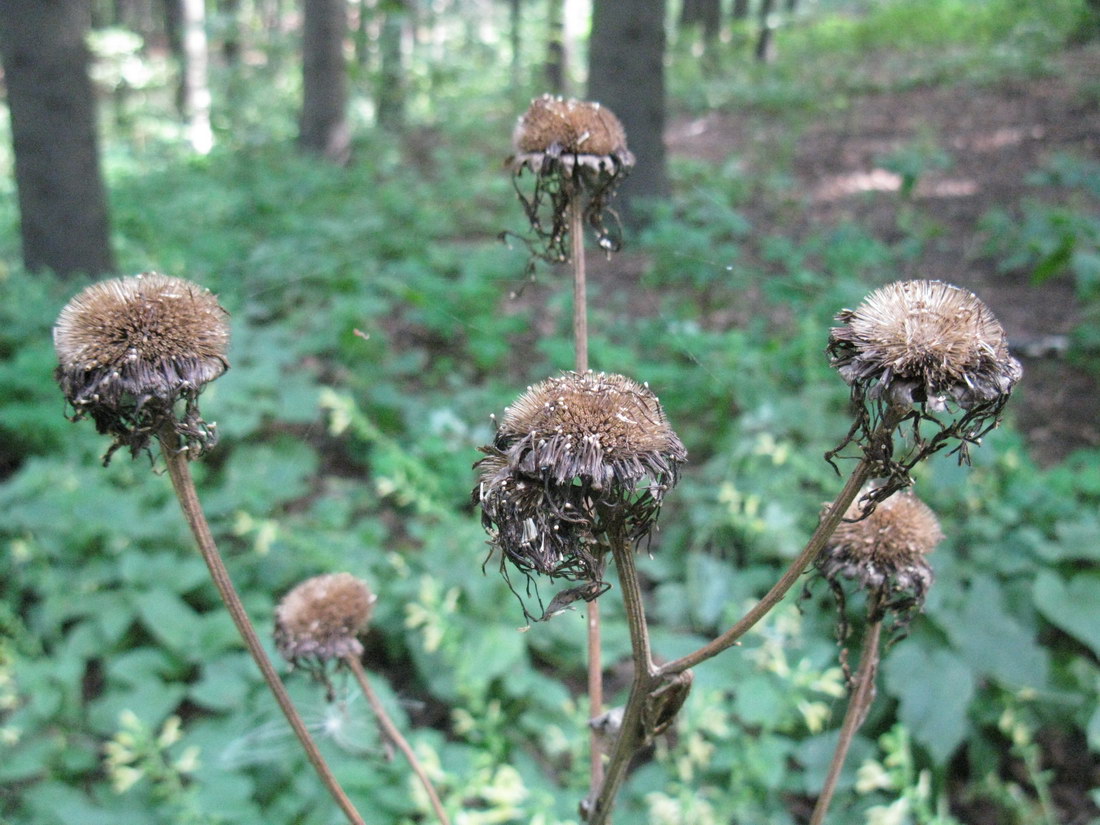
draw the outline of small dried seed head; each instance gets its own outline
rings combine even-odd
[[[286,594],[276,609],[275,620],[275,641],[280,654],[293,664],[321,667],[328,660],[362,654],[362,646],[357,637],[364,629],[371,615],[376,598],[363,581],[348,573],[337,573],[317,576],[303,581]]]
[[[825,577],[834,583],[838,576],[854,580],[866,591],[877,593],[879,603],[887,603],[899,595],[922,603],[933,580],[932,570],[925,558],[944,537],[934,512],[912,493],[904,490],[878,503],[869,515],[862,517],[864,504],[860,501],[853,503],[820,556],[817,565]]]
[[[943,411],[950,400],[965,410],[1005,399],[1021,376],[1020,363],[1010,356],[1004,330],[987,306],[969,291],[942,282],[917,280],[892,283],[875,291],[855,310],[843,310],[836,318],[844,325],[831,330],[829,348],[832,363],[848,384],[862,389],[870,399],[882,398],[889,404],[908,407],[921,402],[934,411]]]
[[[598,103],[565,99],[548,95],[533,99],[528,110],[518,119],[513,138],[516,155],[540,153],[566,153],[625,158],[629,153],[627,149],[626,134],[619,120],[610,110]]]
[[[478,463],[479,483],[473,492],[474,501],[482,507],[483,522],[494,546],[520,569],[577,580],[598,581],[602,568],[598,546],[601,536],[614,530],[637,542],[654,528],[664,495],[678,481],[679,467],[686,459],[686,451],[670,425],[656,396],[646,387],[620,375],[570,372],[534,385],[506,410],[493,445],[481,449],[489,456]]]
[[[61,310],[52,335],[59,363],[55,376],[74,412],[74,420],[90,414],[100,432],[114,436],[115,446],[130,446],[135,456],[168,419],[188,446],[202,448],[213,441],[213,432],[198,415],[197,398],[204,386],[227,370],[228,333],[227,314],[208,290],[188,281],[155,273],[98,282],[81,291]],[[185,414],[177,418],[172,409],[180,398],[187,402]]]

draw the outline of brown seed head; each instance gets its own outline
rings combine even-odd
[[[858,500],[850,506],[843,520],[830,539],[818,562],[819,567],[830,581],[839,576],[857,580],[864,589],[887,595],[891,591],[901,591],[922,599],[932,581],[932,571],[925,558],[944,537],[937,518],[931,509],[912,493],[903,490],[879,503],[868,517],[860,518],[863,506]]]
[[[628,155],[625,131],[617,117],[608,109],[598,103],[564,99],[546,94],[533,100],[528,109],[518,120],[513,137],[516,154],[561,153],[624,157]]]
[[[77,418],[92,415],[100,431],[115,436],[117,446],[127,444],[136,452],[142,448],[158,425],[171,416],[174,403],[181,398],[188,400],[188,411],[178,430],[187,440],[206,444],[212,439],[193,404],[205,384],[221,375],[229,367],[226,355],[229,334],[226,313],[208,290],[188,281],[155,273],[96,282],[79,293],[62,309],[54,328],[53,337],[59,364],[55,375]]]
[[[275,620],[275,638],[279,653],[291,663],[322,663],[327,660],[340,658],[348,654],[357,655],[362,654],[362,646],[356,637],[363,631],[371,615],[376,598],[364,582],[347,572],[317,576],[303,581],[286,594],[276,609]]]
[[[493,445],[482,449],[489,456],[478,463],[479,481],[472,499],[481,506],[483,521],[493,545],[522,570],[586,581],[600,581],[599,545],[601,535],[617,530],[635,541],[647,536],[655,524],[664,495],[678,480],[679,467],[686,459],[686,450],[668,423],[657,397],[646,387],[620,375],[570,372],[534,385],[506,410]]]
[[[926,402],[931,410],[944,410],[949,399],[965,409],[1005,399],[1021,376],[1020,365],[1009,353],[1004,330],[987,306],[969,291],[942,282],[917,280],[892,283],[875,291],[855,310],[843,310],[836,318],[844,325],[831,330],[829,349],[832,363],[849,384],[866,390],[869,397],[904,406]]]

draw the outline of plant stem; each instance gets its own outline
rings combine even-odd
[[[643,715],[646,699],[661,681],[652,659],[642,597],[634,555],[634,549],[620,530],[611,537],[611,544],[626,610],[631,641],[634,670],[629,697],[623,713],[620,728],[606,766],[606,776],[600,786],[593,786],[588,823],[592,825],[604,825],[609,822],[614,800],[625,778],[627,769],[644,738]]]
[[[842,519],[845,512],[868,479],[872,468],[872,463],[864,457],[857,464],[840,494],[831,506],[802,551],[794,560],[769,592],[734,625],[717,638],[690,654],[660,667],[661,675],[680,673],[716,655],[734,644],[781,601],[809,564],[814,561]]]
[[[574,295],[574,307],[573,326],[575,349],[575,371],[582,375],[588,371],[588,351],[586,273],[583,227],[583,197],[579,187],[574,189],[570,202],[571,261],[573,273]],[[596,719],[603,711],[603,687],[601,625],[600,609],[597,599],[588,602],[587,615],[587,636],[588,648],[587,659],[589,707],[589,719]],[[603,783],[602,736],[593,729],[590,734],[590,784],[593,791]]]
[[[243,606],[218,550],[200,504],[185,453],[180,449],[179,436],[169,427],[164,427],[158,435],[169,476],[187,522],[216,587],[247,647],[279,705],[324,785],[352,825],[364,825],[364,821],[347,796],[320,753],[265,651]]]
[[[449,819],[441,804],[438,794],[409,744],[387,714],[378,696],[371,686],[358,656],[348,653],[342,659],[350,668],[379,722],[385,735],[402,753],[425,789],[434,812],[442,825],[450,825]]]
[[[874,696],[874,686],[879,658],[879,645],[882,623],[880,618],[869,623],[864,635],[859,668],[855,677],[855,687],[850,699],[828,774],[814,809],[810,825],[821,825],[824,821],[849,749],[854,736],[864,720]],[[872,603],[870,613],[874,612]]]

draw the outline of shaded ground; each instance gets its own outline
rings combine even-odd
[[[1096,95],[1096,78],[1100,77],[1100,49],[1092,47],[1064,55],[1058,76],[983,88],[943,87],[865,95],[841,113],[821,117],[797,134],[793,148],[794,191],[800,195],[796,209],[754,203],[745,210],[755,226],[782,221],[786,232],[796,235],[849,220],[890,244],[903,238],[898,221],[917,221],[928,239],[911,270],[898,276],[946,280],[976,291],[1000,318],[1025,369],[1025,379],[1013,408],[1037,461],[1050,464],[1078,447],[1100,446],[1100,426],[1096,415],[1100,394],[1097,377],[1064,358],[1064,338],[1082,321],[1070,278],[1060,277],[1032,287],[1027,272],[998,273],[994,260],[985,254],[978,221],[993,207],[1012,209],[1025,197],[1056,201],[1060,193],[1030,185],[1026,177],[1056,152],[1100,160],[1100,95]],[[764,167],[770,154],[790,140],[790,124],[746,114],[715,113],[701,118],[674,122],[667,137],[671,152],[720,163],[734,153],[752,168],[757,158]],[[902,177],[881,167],[882,157],[915,145],[941,148],[951,161],[945,169],[926,168],[908,202],[901,195]]]

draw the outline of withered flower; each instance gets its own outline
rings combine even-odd
[[[638,542],[653,530],[665,493],[678,481],[679,467],[686,459],[686,450],[669,425],[658,399],[648,388],[624,376],[590,372],[582,374],[569,372],[532,386],[505,412],[492,445],[481,449],[488,457],[478,462],[479,484],[472,492],[493,545],[521,571],[596,583],[601,581],[603,549],[609,535]],[[585,599],[601,592],[596,588],[586,592]]]
[[[341,658],[349,654],[360,655],[363,649],[357,637],[367,625],[377,598],[363,581],[346,572],[320,575],[301,582],[286,594],[277,607],[275,615],[275,637],[277,649],[283,657],[293,664],[319,669],[329,660]]]
[[[538,241],[531,249],[537,256],[549,261],[566,261],[569,257],[566,241],[569,230],[569,210],[574,199],[584,198],[584,219],[595,233],[600,247],[609,253],[620,247],[618,219],[607,206],[616,184],[634,166],[634,157],[627,147],[626,134],[618,118],[607,108],[597,103],[544,95],[533,100],[528,109],[518,120],[513,136],[514,153],[508,160],[516,189]],[[526,169],[535,175],[534,189],[529,195],[520,187],[520,178]],[[612,218],[612,228],[605,224],[605,214]]]
[[[920,607],[933,581],[933,571],[926,558],[944,537],[939,522],[932,510],[914,494],[905,490],[877,502],[868,515],[867,503],[876,500],[873,488],[850,506],[841,522],[816,561],[817,568],[831,585],[843,608],[843,594],[839,579],[844,578],[853,581],[870,596],[873,609],[879,611],[893,610],[902,614]]]
[[[960,458],[966,460],[968,446],[998,424],[1001,412],[1022,372],[1019,362],[1010,355],[1004,330],[987,306],[971,292],[943,282],[916,280],[891,283],[873,292],[855,310],[845,309],[836,316],[841,325],[830,330],[828,352],[831,363],[850,386],[857,419],[847,438],[829,457],[854,440],[864,446],[865,454],[880,462],[881,475],[895,479],[881,490],[882,498],[908,483],[908,472],[918,461],[957,439]],[[907,456],[895,457],[892,436],[875,443],[874,431],[885,420],[893,427],[906,419],[913,424],[913,446]],[[929,438],[921,434],[921,423],[928,424],[934,432]]]
[[[171,426],[195,455],[215,441],[214,427],[200,418],[197,399],[204,386],[229,368],[226,353],[229,335],[227,314],[209,290],[188,281],[154,273],[97,282],[81,291],[62,309],[52,333],[59,362],[55,377],[74,411],[73,421],[91,415],[99,431],[115,440],[104,461],[120,446],[128,446],[135,457],[164,426]],[[185,408],[177,414],[175,407],[182,400]]]

